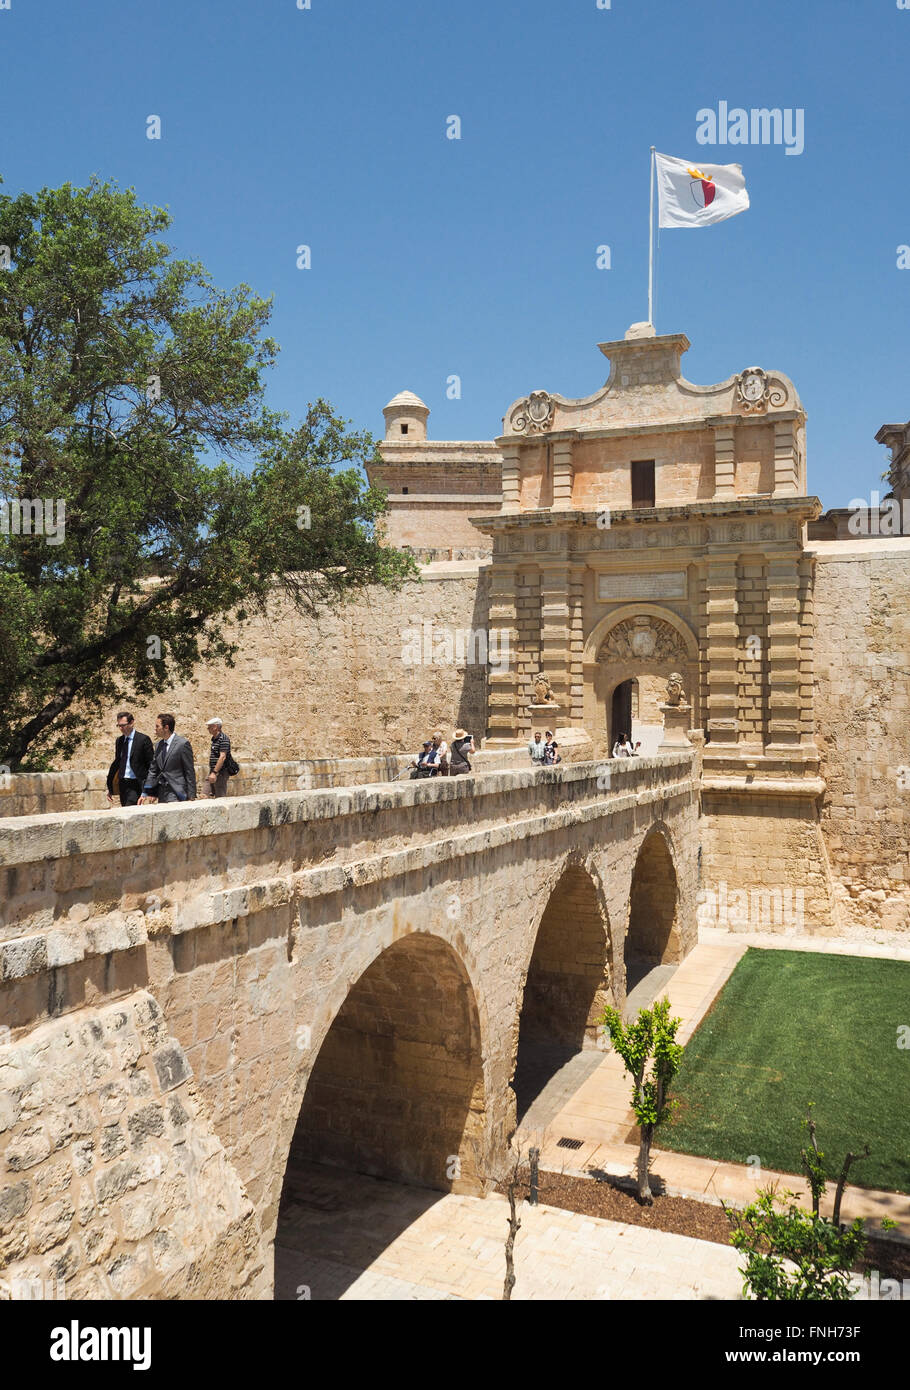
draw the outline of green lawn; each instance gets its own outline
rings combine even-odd
[[[868,1141],[872,1156],[853,1165],[850,1180],[853,1184],[910,1193],[910,1051],[898,1048],[899,1029],[910,1024],[910,962],[750,948],[689,1043],[672,1093],[681,1102],[654,1138],[658,1147],[740,1163],[758,1154],[763,1168],[800,1173],[799,1148],[808,1141],[802,1123],[810,1100],[827,1169],[836,1178],[846,1150],[859,1151]]]

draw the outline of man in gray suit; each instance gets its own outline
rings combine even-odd
[[[159,739],[143,787],[143,793],[139,800],[139,805],[154,802],[180,802],[196,799],[196,783],[193,751],[187,739],[175,733],[175,716],[169,713],[162,713],[156,717],[155,735]]]

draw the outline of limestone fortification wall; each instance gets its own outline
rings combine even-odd
[[[410,582],[398,593],[373,589],[313,624],[276,600],[268,616],[244,628],[234,669],[216,665],[198,668],[193,680],[149,700],[129,702],[141,730],[153,735],[155,714],[165,709],[175,713],[178,731],[188,737],[200,762],[209,742],[204,722],[214,714],[221,717],[239,763],[352,757],[418,750],[426,732],[441,726],[448,741],[458,725],[474,733],[478,746],[486,728],[486,649],[481,662],[468,634],[487,631],[486,569],[476,560],[435,562],[422,568],[422,582]],[[93,724],[92,737],[67,766],[78,769],[107,768],[113,756],[116,708]]]
[[[815,653],[817,741],[822,752],[821,772],[828,784],[820,816],[843,930],[910,931],[910,664],[910,540],[903,538],[816,542],[815,612],[816,620]]]

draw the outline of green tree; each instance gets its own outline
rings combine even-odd
[[[0,540],[0,764],[41,769],[71,755],[86,735],[87,715],[103,705],[154,694],[188,678],[199,661],[232,661],[238,646],[225,635],[228,616],[241,626],[280,592],[309,617],[374,583],[394,587],[417,573],[409,558],[378,543],[374,525],[385,509],[384,494],[365,485],[362,470],[377,448],[369,433],[350,432],[323,399],[311,404],[296,430],[264,405],[263,372],[275,361],[277,345],[264,335],[272,307],[245,285],[220,291],[200,263],[176,259],[160,236],[171,223],[165,210],[140,206],[133,192],[93,179],[86,188],[64,187],[0,199],[0,245],[11,248],[11,264],[0,272],[0,500]]]
[[[609,1031],[612,1045],[622,1059],[633,1082],[632,1108],[640,1127],[640,1141],[637,1170],[639,1200],[651,1206],[653,1200],[649,1179],[650,1152],[654,1131],[667,1117],[676,1102],[668,1098],[668,1088],[680,1068],[684,1047],[674,1041],[681,1019],[669,1017],[669,999],[663,998],[650,1009],[641,1009],[635,1022],[625,1025],[618,1011],[611,1007],[606,1007],[602,1021]]]
[[[864,1222],[859,1218],[846,1228],[801,1207],[794,1193],[770,1186],[759,1191],[756,1201],[741,1211],[723,1207],[734,1228],[730,1242],[736,1249],[748,1252],[744,1273],[743,1294],[759,1300],[848,1300],[855,1296],[849,1272],[862,1256],[866,1243]]]
[[[809,1185],[812,1203],[811,1214],[798,1204],[795,1192],[778,1190],[773,1184],[759,1191],[756,1201],[739,1211],[722,1204],[733,1229],[730,1242],[736,1249],[749,1252],[744,1271],[744,1294],[759,1300],[850,1300],[856,1295],[850,1272],[861,1259],[867,1244],[864,1219],[856,1219],[849,1228],[840,1221],[841,1206],[850,1168],[854,1162],[871,1154],[867,1144],[861,1154],[847,1152],[836,1186],[833,1214],[830,1220],[820,1215],[820,1205],[828,1184],[824,1153],[818,1149],[816,1124],[810,1102],[804,1126],[809,1132],[810,1146],[799,1151]],[[885,1217],[881,1228],[891,1229],[896,1223]]]

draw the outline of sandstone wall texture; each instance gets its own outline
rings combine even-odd
[[[900,539],[859,542],[816,542],[815,614],[816,738],[822,753],[821,771],[828,784],[820,818],[835,885],[837,905],[844,930],[910,930],[910,664],[910,540]]]
[[[234,668],[200,666],[193,680],[149,701],[127,702],[141,730],[153,735],[155,714],[166,709],[176,714],[177,730],[188,737],[200,762],[208,747],[207,718],[221,716],[238,762],[355,757],[419,749],[426,732],[440,725],[448,741],[457,725],[475,734],[478,746],[486,726],[486,660],[487,596],[485,572],[476,561],[451,561],[427,566],[421,583],[409,583],[397,594],[375,589],[312,625],[277,601],[267,618],[251,623],[240,636],[240,649]],[[114,754],[116,708],[94,724],[92,738],[68,766],[81,769],[107,768]]]
[[[681,956],[694,945],[698,834],[698,753],[614,763],[607,787],[598,763],[397,785],[253,796],[216,802],[11,819],[0,823],[0,1018],[8,1032],[0,1057],[0,1238],[0,1277],[65,1276],[88,1296],[260,1296],[268,1288],[285,1173],[297,1157],[346,1164],[436,1187],[478,1191],[500,1163],[516,1118],[512,1078],[522,1042],[524,992],[541,923],[548,922],[531,985],[532,1017],[555,1017],[563,1000],[586,1046],[595,1045],[591,1004],[625,999],[624,946],[643,844],[649,835],[663,838],[677,883],[675,936]],[[79,1075],[57,1074],[41,1062],[47,1037]],[[93,1264],[95,1221],[116,1234]],[[366,1065],[376,1069],[376,1085],[363,1088]]]
[[[832,876],[828,863],[816,798],[796,795],[782,783],[779,795],[752,790],[748,793],[702,791],[702,871],[698,913],[700,924],[740,932],[770,932],[793,936],[809,933],[843,935],[843,925],[837,914]]]
[[[171,1035],[155,998],[138,989],[107,1005],[52,1019],[0,1050],[0,1289],[8,1298],[39,1281],[42,1290],[69,1299],[257,1297],[266,1289],[259,1226],[254,1209],[208,1120],[182,1046]]]

